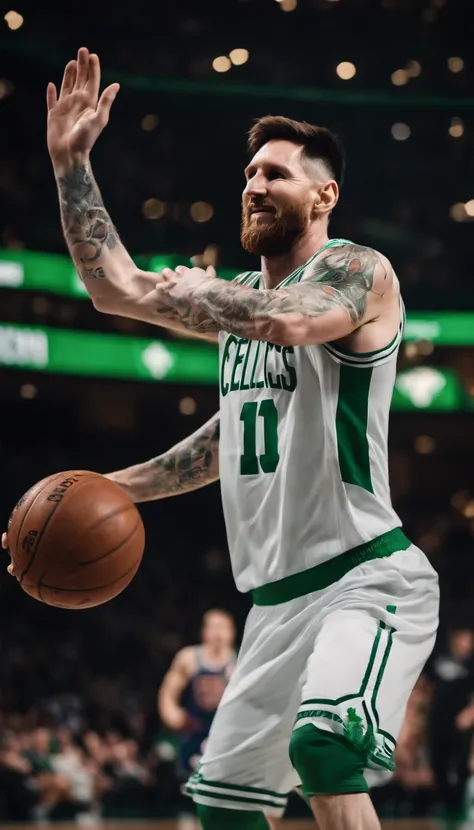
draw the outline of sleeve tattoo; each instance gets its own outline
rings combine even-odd
[[[385,281],[388,275],[380,255],[372,249],[350,244],[336,247],[314,261],[310,275],[304,282],[277,289],[257,290],[213,279],[197,302],[199,308],[212,318],[218,328],[241,337],[252,337],[256,320],[264,321],[290,313],[297,313],[307,317],[318,318],[336,308],[343,309],[355,327],[361,322],[366,312],[369,293],[374,293],[374,279],[377,266],[383,269]]]
[[[179,323],[185,329],[204,335],[213,335],[218,334],[220,328],[218,324],[203,307],[199,307],[188,303],[184,305],[178,304],[174,306],[168,305],[161,302],[156,302],[156,310],[159,316],[165,317],[171,321]]]
[[[137,465],[132,487],[136,501],[147,501],[185,493],[200,488],[217,480],[219,476],[218,458],[220,421],[218,414],[208,422],[199,430],[165,453],[142,465]]]
[[[100,257],[105,245],[110,251],[119,245],[119,237],[105,208],[102,197],[89,165],[77,165],[58,179],[61,215],[65,238],[81,279],[105,279],[104,268],[94,265]]]

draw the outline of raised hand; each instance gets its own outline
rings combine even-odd
[[[87,163],[90,151],[108,122],[111,106],[119,90],[119,84],[115,83],[107,87],[99,98],[100,82],[100,62],[97,55],[89,53],[88,48],[81,48],[78,52],[77,60],[70,61],[65,68],[59,98],[54,83],[49,83],[47,89],[47,141],[49,152],[55,168],[60,175],[74,165]]]

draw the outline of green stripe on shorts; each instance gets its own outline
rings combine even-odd
[[[267,606],[280,604],[325,588],[338,581],[351,570],[359,565],[371,560],[390,557],[394,552],[407,550],[412,543],[405,535],[399,526],[364,544],[360,545],[309,569],[267,584],[253,590],[252,595],[254,604],[258,606]]]

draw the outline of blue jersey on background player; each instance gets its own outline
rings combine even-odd
[[[159,691],[158,700],[159,714],[165,726],[180,733],[179,752],[179,777],[187,778],[189,774],[195,770],[201,758],[214,716],[234,667],[236,658],[234,647],[235,639],[235,627],[233,619],[227,612],[213,608],[204,615],[202,627],[202,645],[185,647],[177,653]]]

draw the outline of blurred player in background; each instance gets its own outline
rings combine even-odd
[[[235,638],[235,626],[232,617],[225,611],[218,609],[211,609],[204,616],[202,626],[202,641],[200,645],[185,647],[177,653],[164,679],[158,694],[158,709],[162,722],[170,729],[180,733],[179,756],[179,767],[180,777],[186,780],[199,764],[214,716],[235,665],[236,655],[234,648]]]
[[[210,609],[203,617],[201,633],[202,640],[200,645],[185,647],[177,653],[163,681],[158,694],[158,711],[163,724],[170,729],[179,733],[178,775],[183,784],[199,765],[214,717],[226,686],[235,666],[236,654],[234,649],[235,637],[235,624],[230,614],[220,609]],[[180,810],[179,822],[182,829],[196,826],[189,808],[190,802],[186,797],[186,807]]]

